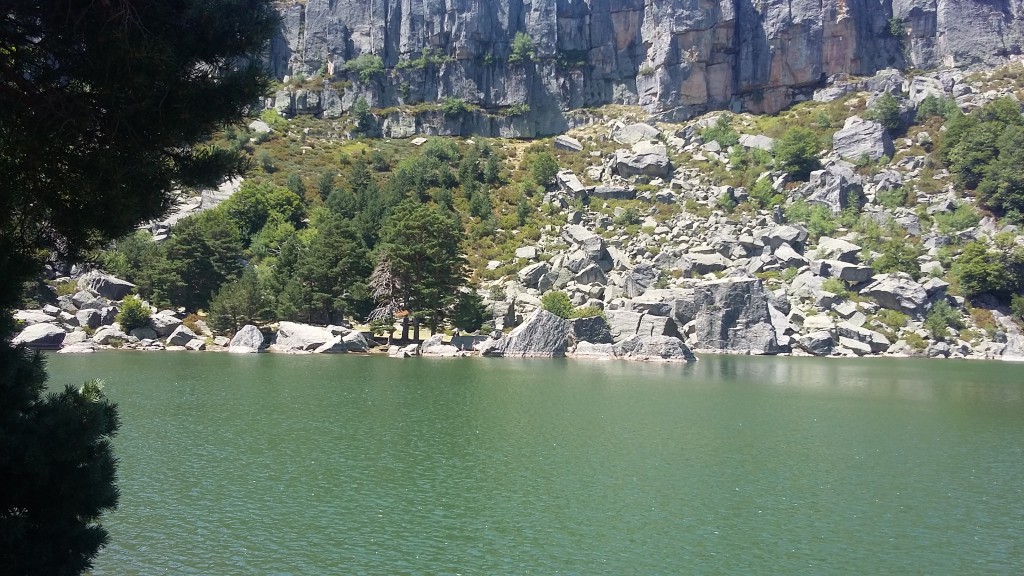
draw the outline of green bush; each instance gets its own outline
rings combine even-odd
[[[137,328],[148,326],[151,318],[151,310],[139,298],[130,295],[122,299],[121,308],[116,318],[123,331],[128,332]]]
[[[965,246],[960,256],[953,265],[952,274],[957,280],[961,291],[967,298],[973,298],[985,293],[990,293],[998,297],[1005,297],[1014,291],[1015,281],[1011,271],[1005,264],[1003,255],[995,251],[990,251],[984,243],[974,241]]]
[[[600,316],[604,317],[604,311],[596,306],[581,306],[572,310],[569,317],[574,319],[577,318],[587,318]]]
[[[867,115],[868,119],[873,120],[881,124],[890,131],[896,131],[901,127],[900,108],[900,102],[891,92],[883,92],[875,101],[869,110]]]
[[[900,207],[906,206],[908,195],[906,189],[901,187],[894,188],[880,191],[876,194],[876,198],[881,205],[886,208],[891,210]]]
[[[544,150],[533,155],[528,161],[528,165],[532,179],[538,185],[542,187],[546,187],[552,183],[558,171],[558,166],[557,161],[550,151]]]
[[[818,158],[820,143],[816,135],[807,128],[795,127],[788,130],[776,142],[773,148],[773,154],[777,168],[786,172],[798,180],[807,180],[811,172],[820,168],[821,164]]]
[[[353,72],[357,72],[361,81],[367,82],[375,75],[383,72],[384,68],[382,59],[378,56],[373,54],[363,54],[345,63],[345,69]]]
[[[895,331],[906,326],[908,320],[908,316],[898,311],[887,309],[881,309],[876,315],[876,320],[885,326]]]
[[[844,282],[837,278],[827,278],[822,283],[822,290],[836,295],[842,298],[848,298],[849,293]]]
[[[716,141],[724,150],[739,143],[739,135],[731,126],[730,119],[724,115],[718,117],[715,124],[704,129],[701,133],[701,137],[705,142]]]
[[[459,116],[469,111],[469,108],[464,99],[452,97],[446,97],[442,102],[441,107],[442,111],[445,116],[453,116],[451,117]]]
[[[924,325],[934,339],[943,340],[947,337],[947,328],[962,329],[963,325],[962,318],[958,311],[954,310],[945,300],[941,300],[933,305],[926,318]]]
[[[523,32],[517,32],[512,40],[511,51],[509,58],[509,62],[513,62],[528,61],[532,60],[535,56],[531,37]]]
[[[570,318],[573,310],[573,306],[567,294],[561,291],[552,291],[543,295],[541,299],[541,305],[543,309],[562,318]]]

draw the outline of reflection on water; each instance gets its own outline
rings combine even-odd
[[[120,405],[125,426],[117,440],[123,498],[121,508],[105,520],[113,539],[98,561],[95,574],[685,574],[1012,573],[1024,564],[1024,401],[1018,367],[989,362],[703,356],[697,364],[673,365],[561,360],[398,360],[366,357],[124,353],[50,359],[53,386],[95,376],[107,379],[107,391]]]

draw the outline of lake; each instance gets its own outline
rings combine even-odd
[[[1024,366],[996,362],[707,356],[690,365],[476,358],[399,360],[380,357],[108,352],[84,356],[50,355],[51,386],[104,377],[108,396],[119,404],[123,427],[115,442],[122,496],[120,507],[103,518],[112,542],[97,558],[94,574],[611,574],[1017,574],[1024,564]]]

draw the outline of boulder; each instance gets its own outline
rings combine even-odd
[[[842,158],[856,162],[865,157],[875,162],[883,156],[893,157],[894,149],[892,140],[884,126],[877,122],[863,119],[857,116],[852,116],[846,120],[844,127],[836,132],[833,136],[833,150]]]
[[[496,340],[489,340],[482,345],[481,353],[485,356],[520,357],[559,357],[564,355],[568,345],[569,321],[542,309],[537,309],[526,321],[515,329],[511,333]]]
[[[872,278],[874,272],[871,267],[858,265],[836,260],[822,260],[813,262],[811,268],[814,273],[825,278],[837,278],[844,281],[854,283],[866,282]]]
[[[557,135],[554,140],[554,146],[559,149],[574,152],[579,152],[583,150],[582,144],[576,139],[566,135]]]
[[[627,298],[634,298],[641,295],[656,282],[659,276],[659,271],[649,264],[640,264],[633,268],[626,274],[623,286]]]
[[[857,263],[862,247],[842,239],[827,237],[821,237],[818,242],[814,255],[817,259],[836,260],[849,263]]]
[[[229,344],[229,353],[258,353],[265,347],[265,340],[263,334],[256,326],[250,324],[242,327],[232,338]]]
[[[788,225],[780,225],[773,228],[765,233],[762,240],[765,245],[770,247],[774,251],[781,247],[783,244],[787,244],[797,251],[802,253],[804,244],[808,237],[808,233],[805,228]]]
[[[925,288],[906,273],[887,274],[876,276],[875,281],[859,292],[863,296],[867,296],[875,299],[880,306],[907,314],[915,318],[923,318],[929,307],[929,298]]]
[[[420,348],[420,355],[434,357],[456,357],[465,355],[458,348],[450,344],[445,344],[442,339],[442,335],[436,333],[423,342]]]
[[[195,338],[184,345],[187,350],[194,351],[202,351],[206,349],[206,344],[205,339]]]
[[[100,327],[102,320],[102,315],[99,310],[90,308],[81,310],[80,310],[74,314],[79,326],[86,327],[94,329]]]
[[[660,132],[657,128],[644,123],[635,123],[620,127],[612,133],[613,140],[621,144],[630,145],[634,145],[642,141],[655,139],[659,136]]]
[[[659,335],[674,336],[679,336],[678,327],[672,318],[625,310],[607,310],[605,313],[612,340],[617,343],[637,334],[647,336]]]
[[[581,200],[587,195],[587,189],[578,178],[571,170],[563,169],[556,174],[556,181],[560,190],[572,197]]]
[[[612,164],[616,173],[626,178],[636,176],[661,177],[668,177],[671,172],[671,165],[667,153],[666,145],[647,142],[640,142],[634,145],[631,153],[621,149],[615,153]]]
[[[724,271],[733,265],[732,261],[718,253],[709,254],[689,253],[680,258],[676,264],[684,276],[695,275],[702,275]]]
[[[183,325],[179,325],[166,339],[166,344],[169,346],[184,346],[198,337],[191,329]]]
[[[615,345],[614,349],[617,357],[631,360],[654,361],[692,361],[697,360],[692,352],[678,337],[659,335],[641,335],[637,334]]]
[[[695,285],[690,297],[676,302],[675,319],[679,325],[686,325],[693,321],[693,342],[696,348],[701,349],[759,354],[775,354],[780,351],[769,308],[769,295],[760,279],[749,277],[739,277],[703,282]]]
[[[739,136],[739,144],[746,148],[754,148],[766,151],[770,151],[773,149],[775,141],[770,137],[762,135],[755,135],[743,134]]]
[[[578,272],[574,278],[577,284],[584,285],[595,284],[603,286],[607,284],[607,278],[599,265],[595,263],[591,263]]]
[[[396,345],[390,346],[388,352],[389,357],[396,358],[406,358],[416,356],[418,355],[419,346],[416,344],[410,344],[403,347]]]
[[[104,326],[95,331],[92,337],[92,341],[101,345],[118,345],[128,340],[129,336],[116,326]]]
[[[182,323],[182,321],[169,313],[159,313],[152,316],[150,320],[151,325],[159,337],[166,337],[172,334]]]
[[[49,350],[58,349],[61,345],[67,333],[61,326],[53,323],[37,323],[25,327],[12,341],[13,346],[23,345],[28,348],[40,350]]]
[[[335,335],[328,328],[293,322],[284,321],[279,323],[278,330],[275,341],[269,348],[274,351],[292,353],[306,351],[313,351],[334,339]]]
[[[802,336],[796,340],[798,346],[810,354],[816,356],[826,356],[832,353],[834,345],[833,333],[829,330],[818,330]]]
[[[362,332],[353,331],[343,335],[342,340],[349,352],[368,352],[371,347],[372,347],[370,343]]]
[[[151,328],[147,326],[143,326],[134,329],[129,332],[129,335],[139,340],[154,340],[158,337],[155,331]]]
[[[94,309],[99,310],[108,305],[108,303],[94,293],[88,290],[80,290],[71,297],[72,304],[78,309]]]
[[[806,198],[808,203],[818,204],[828,207],[834,215],[851,206],[860,207],[863,203],[863,180],[855,171],[853,165],[842,161],[829,164],[824,169],[812,172],[809,181],[798,189],[798,193]]]
[[[590,194],[594,198],[605,200],[628,200],[635,199],[637,195],[635,187],[625,185],[601,184],[594,187]]]
[[[135,285],[131,283],[101,272],[94,270],[85,274],[78,279],[78,286],[80,290],[90,290],[103,297],[112,300],[117,301],[121,300],[135,289]]]
[[[578,318],[570,320],[570,329],[569,333],[570,345],[584,342],[588,342],[592,344],[611,344],[614,342],[607,322],[603,316],[595,316],[586,318]]]
[[[20,322],[26,326],[41,323],[52,323],[56,321],[54,315],[48,314],[40,310],[19,310],[14,313],[14,320]]]
[[[589,358],[610,359],[615,358],[615,346],[610,343],[593,343],[585,341],[581,341],[576,346],[572,354],[575,358]]]
[[[523,259],[532,260],[536,259],[538,255],[538,251],[536,247],[532,246],[525,246],[516,249],[515,254],[516,259]]]
[[[856,326],[848,322],[841,322],[836,327],[836,331],[841,340],[845,338],[859,342],[868,346],[870,353],[878,353],[883,352],[888,349],[891,343],[883,334],[861,327]]]
[[[345,343],[344,343],[340,334],[335,334],[328,341],[315,348],[312,352],[317,354],[332,353],[347,353],[348,349]]]
[[[537,288],[541,278],[551,270],[550,265],[546,262],[538,262],[527,266],[521,269],[517,275],[520,282],[528,288]]]

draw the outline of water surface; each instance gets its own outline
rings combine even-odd
[[[104,518],[113,542],[97,559],[95,574],[1009,574],[1024,567],[1024,378],[1020,366],[993,362],[704,356],[695,366],[556,360],[447,359],[121,352],[49,358],[52,385],[103,377],[108,395],[119,403],[124,424],[117,441],[122,506]]]

